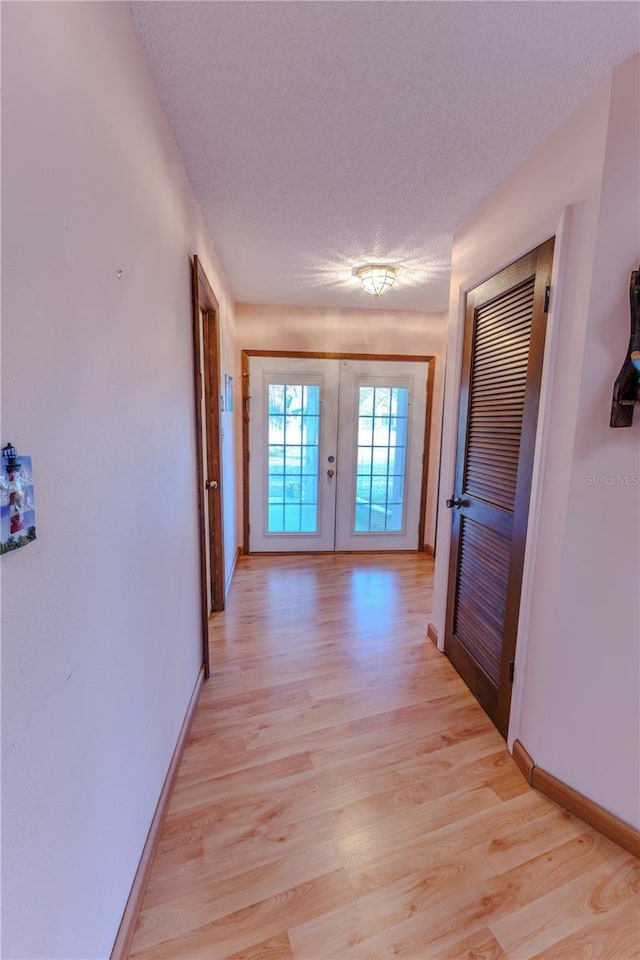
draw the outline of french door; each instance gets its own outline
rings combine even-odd
[[[249,551],[254,552],[359,550],[409,550],[418,548],[423,482],[423,460],[428,370],[428,362],[293,357],[249,356]]]

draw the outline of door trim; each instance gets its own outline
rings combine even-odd
[[[198,258],[194,254],[192,269],[193,345],[197,483],[198,517],[200,552],[201,618],[203,661],[206,679],[210,676],[209,661],[208,624],[210,612],[221,610],[225,608],[224,551],[222,516],[222,488],[220,443],[219,304]],[[202,426],[201,400],[203,389],[207,414],[207,455],[208,473],[218,479],[218,489],[208,491],[209,523],[209,543],[206,543],[204,487],[205,482],[202,449]],[[211,611],[207,602],[207,549],[211,557]],[[200,369],[201,344],[200,331],[200,311],[203,317],[203,332],[204,378]]]
[[[426,548],[424,541],[425,533],[429,454],[432,418],[433,387],[435,372],[435,357],[431,355],[410,355],[301,351],[271,350],[248,350],[241,350],[242,374],[242,448],[243,466],[242,470],[243,486],[243,552],[249,555],[249,506],[250,498],[249,475],[249,357],[276,357],[280,358],[356,360],[387,362],[407,362],[426,363],[428,367],[426,399],[425,430],[422,470],[420,509],[420,516],[418,530],[418,552],[425,552]]]

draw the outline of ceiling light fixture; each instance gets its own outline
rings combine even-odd
[[[366,291],[377,298],[383,293],[391,289],[395,281],[396,276],[396,272],[394,268],[388,265],[372,264],[368,264],[358,270],[357,275]]]

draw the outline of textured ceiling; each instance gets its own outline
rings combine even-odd
[[[447,308],[451,235],[458,224],[613,67],[639,49],[640,7],[636,2],[415,2],[366,0],[266,2],[146,2],[128,4],[132,22],[237,302],[399,309],[436,310]],[[366,294],[353,276],[354,269],[371,260],[397,264],[398,282],[381,303]]]

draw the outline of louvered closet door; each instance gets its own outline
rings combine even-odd
[[[467,302],[455,485],[451,504],[453,519],[445,648],[447,655],[501,732],[507,735],[523,566],[546,323],[545,295],[550,282],[553,246],[552,239],[468,293]]]

